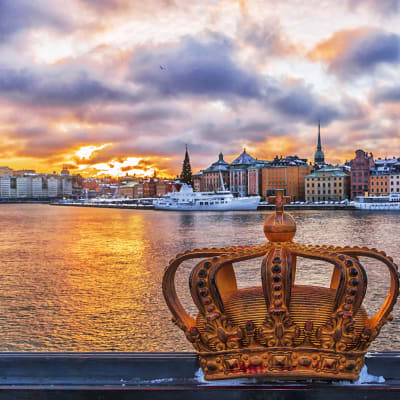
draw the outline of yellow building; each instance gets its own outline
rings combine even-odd
[[[270,166],[262,168],[262,196],[265,198],[275,194],[275,189],[284,189],[286,195],[291,197],[291,201],[304,201],[305,197],[304,185],[306,176],[311,173],[312,167],[306,164],[302,165]]]
[[[350,176],[342,170],[338,168],[333,168],[327,167],[315,171],[306,177],[305,181],[306,201],[314,202],[319,201],[341,201],[349,198],[350,182]]]
[[[370,175],[369,194],[369,195],[373,196],[380,195],[388,195],[390,192],[390,175],[388,174],[379,174],[373,173]]]

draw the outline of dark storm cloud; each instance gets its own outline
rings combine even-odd
[[[363,36],[354,37],[348,48],[338,55],[339,56],[330,63],[330,70],[343,76],[359,74],[365,74],[371,72],[380,65],[385,64],[398,64],[400,61],[400,36],[396,34],[379,31],[368,32]]]
[[[396,86],[390,87],[386,86],[388,87],[383,87],[376,90],[372,97],[373,101],[375,104],[379,103],[392,102],[400,102],[400,86]]]
[[[43,2],[38,1],[34,2],[31,0],[0,0],[0,44],[2,44],[7,38],[20,31],[36,27],[42,28],[45,26],[57,29],[66,30],[70,25],[67,20],[54,13],[49,5],[45,6]]]
[[[237,140],[241,140],[244,138],[253,142],[263,142],[266,137],[283,135],[287,133],[286,128],[276,122],[271,121],[253,120],[244,118],[244,119],[238,118],[232,121],[225,121],[218,123],[214,122],[200,123],[195,129],[197,135],[208,142],[218,143],[225,146],[227,142],[231,143]]]
[[[70,73],[67,71],[57,71],[44,69],[39,72],[34,72],[27,69],[16,70],[0,66],[0,96],[4,96],[8,101],[25,104],[33,106],[77,106],[91,102],[134,102],[138,100],[137,96],[130,94],[125,90],[114,88],[105,84],[94,78],[91,78],[86,72]]]
[[[141,49],[134,54],[131,66],[131,78],[137,83],[156,89],[160,94],[170,96],[186,95],[212,97],[238,96],[244,98],[260,98],[260,82],[257,74],[252,71],[247,71],[238,65],[234,58],[234,45],[231,40],[221,35],[213,34],[207,40],[203,41],[190,37],[183,38],[181,42],[176,45],[163,46],[156,49]]]
[[[315,124],[319,120],[323,123],[329,123],[336,119],[340,119],[342,116],[339,110],[335,106],[331,105],[325,104],[313,96],[311,92],[306,88],[302,86],[298,86],[290,89],[277,96],[275,100],[272,103],[275,108],[280,112],[293,118],[302,120],[308,123]]]
[[[82,121],[93,123],[130,125],[139,126],[161,121],[178,120],[184,119],[188,116],[177,107],[169,107],[166,105],[156,105],[153,103],[148,103],[144,106],[140,106],[136,108],[119,106],[115,107],[105,107],[101,109],[95,107],[79,108],[75,114],[76,118]]]
[[[135,83],[152,90],[156,90],[160,95],[167,96],[208,99],[212,100],[221,99],[231,104],[235,104],[235,98],[245,103],[250,99],[260,102],[267,108],[271,107],[282,114],[298,120],[313,124],[320,120],[324,123],[329,123],[337,119],[346,119],[350,117],[347,111],[332,103],[320,98],[313,93],[312,88],[305,86],[302,82],[298,83],[282,82],[263,76],[249,67],[245,68],[235,61],[238,49],[231,40],[220,34],[207,34],[206,39],[200,40],[190,37],[183,38],[181,42],[171,45],[166,45],[155,48],[142,49],[134,53],[131,65],[131,78]]]

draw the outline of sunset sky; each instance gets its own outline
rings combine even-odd
[[[360,148],[381,157],[400,156],[400,0],[219,0],[0,0],[0,164],[16,169],[28,168],[43,172],[59,171],[64,163],[71,167],[71,173],[123,175],[127,172],[148,175],[157,169],[160,175],[173,175],[180,172],[186,144],[188,144],[193,171],[207,167],[223,151],[226,161],[232,161],[244,148],[255,157],[268,160],[277,155],[296,155],[311,159],[315,150],[318,119],[321,123],[323,147],[327,161],[337,163],[353,157],[354,150]]]

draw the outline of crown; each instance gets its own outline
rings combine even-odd
[[[257,246],[235,246],[223,248],[197,249],[180,254],[171,260],[165,271],[163,279],[163,293],[175,323],[181,328],[198,353],[201,367],[207,380],[243,377],[257,377],[265,379],[357,379],[364,362],[365,353],[386,322],[392,319],[391,313],[399,292],[399,275],[392,259],[379,250],[362,247],[343,247],[302,245],[292,241],[296,231],[296,225],[293,217],[284,212],[284,205],[290,198],[283,196],[283,190],[277,190],[276,196],[272,198],[276,206],[275,212],[267,217],[264,224],[264,232],[268,240],[265,244]],[[389,269],[391,285],[385,301],[377,313],[369,319],[362,303],[367,289],[367,275],[358,257],[369,257],[384,263]],[[324,261],[333,265],[333,271],[330,288],[314,286],[295,285],[296,261],[299,257]],[[184,309],[177,296],[175,285],[175,273],[181,263],[190,259],[201,259],[193,269],[189,278],[191,295],[199,311],[196,318],[191,317]],[[232,264],[257,258],[261,259],[262,286],[238,289]]]

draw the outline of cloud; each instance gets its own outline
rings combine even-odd
[[[318,44],[309,54],[310,58],[314,60],[319,60],[327,63],[330,71],[344,78],[372,72],[382,64],[392,65],[400,63],[400,36],[396,34],[374,29],[361,28],[353,30],[345,30],[337,32],[329,39]]]
[[[33,2],[30,0],[0,0],[0,44],[6,41],[6,39],[19,32],[27,29],[48,27],[58,30],[64,30],[70,27],[70,24],[67,19],[63,17],[51,7],[50,8],[48,2],[44,2],[40,0]]]
[[[130,93],[125,89],[113,87],[102,82],[94,77],[90,77],[88,73],[84,71],[73,72],[66,69],[44,68],[39,71],[24,69],[17,70],[6,67],[0,65],[0,94],[5,95],[8,101],[23,104],[27,104],[34,107],[41,106],[51,106],[56,107],[73,106],[77,106],[89,103],[126,102],[125,103],[138,101],[138,97]]]
[[[260,88],[261,84],[258,79],[258,74],[253,71],[248,71],[239,65],[234,56],[235,47],[233,42],[225,36],[216,34],[209,34],[205,40],[186,36],[179,43],[155,48],[144,48],[134,53],[131,65],[131,79],[135,82],[157,90],[161,95],[168,96],[190,95],[212,98],[221,98],[229,96],[238,96],[244,98],[260,98]]]
[[[187,36],[177,43],[152,48],[142,49],[134,53],[131,68],[131,79],[137,84],[150,90],[155,90],[162,96],[180,98],[195,98],[211,100],[224,100],[235,107],[235,99],[244,102],[254,100],[261,103],[267,108],[271,108],[286,116],[314,124],[320,119],[325,124],[339,118],[349,118],[348,114],[338,106],[314,94],[312,88],[305,85],[302,81],[278,80],[262,75],[251,67],[243,67],[236,61],[238,49],[234,42],[222,35],[209,33],[201,40]]]
[[[153,9],[158,8],[167,8],[175,6],[175,0],[147,0],[143,2],[136,2],[128,0],[79,0],[79,2],[90,9],[102,14],[107,13],[115,13],[132,11],[134,12]]]
[[[266,18],[261,21],[257,21],[250,17],[249,13],[243,13],[241,18],[238,23],[237,28],[238,39],[242,41],[244,45],[253,47],[255,51],[255,54],[260,63],[268,60],[268,57],[279,56],[283,56],[294,53],[297,51],[295,46],[288,37],[284,34],[280,25],[279,20],[272,18]]]
[[[386,17],[394,14],[400,12],[400,2],[397,0],[347,0],[349,8],[352,10],[355,10],[359,8],[364,8],[369,10],[374,13],[378,13]]]
[[[388,103],[392,102],[395,103],[400,102],[400,86],[386,86],[379,88],[374,92],[372,97],[373,101],[375,104],[382,103]]]

